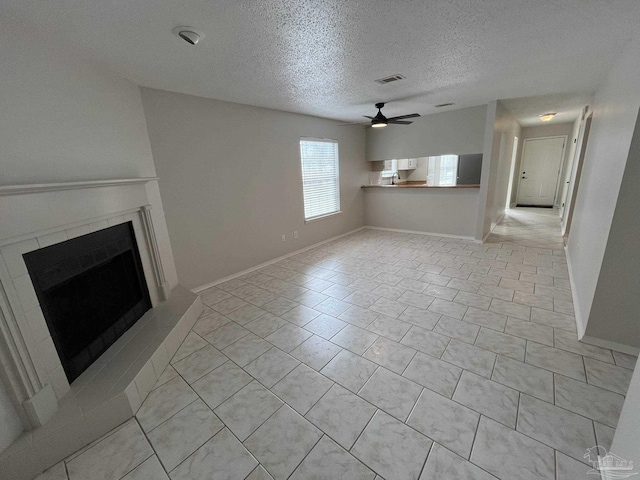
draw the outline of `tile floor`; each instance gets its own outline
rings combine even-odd
[[[554,479],[561,480],[593,478],[583,456],[589,446],[610,445],[636,358],[577,342],[566,264],[556,211],[514,208],[485,245],[456,239],[370,230],[364,230],[214,287],[201,294],[206,310],[133,420],[43,474],[38,480],[275,479],[466,479],[487,480]]]

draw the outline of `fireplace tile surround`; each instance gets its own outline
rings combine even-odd
[[[0,472],[12,479],[28,479],[112,429],[133,415],[202,311],[198,296],[180,286],[171,285],[165,278],[162,254],[155,229],[148,188],[155,178],[144,178],[38,185],[0,187],[0,305],[0,374],[18,410],[26,430],[10,447],[0,454]],[[63,370],[22,256],[26,253],[125,222],[132,222],[153,309],[146,313],[92,365],[70,385]]]

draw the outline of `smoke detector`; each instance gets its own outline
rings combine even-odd
[[[198,31],[192,27],[184,26],[179,27],[175,27],[172,31],[172,33],[191,45],[197,45],[200,41],[205,36],[204,33]]]

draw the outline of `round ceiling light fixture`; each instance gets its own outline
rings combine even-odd
[[[550,112],[538,116],[539,119],[543,122],[547,122],[553,119],[556,114],[555,112]]]
[[[198,31],[192,27],[184,26],[176,27],[172,30],[172,33],[191,45],[196,45],[205,37],[204,33]]]

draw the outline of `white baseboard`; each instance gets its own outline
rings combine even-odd
[[[393,232],[414,234],[423,235],[442,237],[449,238],[456,238],[466,240],[470,240],[474,241],[475,237],[471,236],[467,236],[447,234],[432,232],[419,231],[400,229],[371,226],[368,225],[362,228],[365,228],[375,230],[388,231]]]
[[[640,352],[639,348],[611,341],[585,335],[586,331],[586,322],[575,297],[576,288],[572,272],[571,259],[566,245],[564,248],[566,257],[574,309],[574,315],[576,323],[577,332],[579,341],[592,345],[601,347],[637,356]]]
[[[611,341],[601,339],[584,335],[578,339],[584,343],[609,349],[635,356],[637,356],[640,354],[640,350],[639,348]]]
[[[575,292],[577,291],[575,284],[571,260],[567,247],[565,245],[564,249],[565,253],[565,257],[567,261],[567,265],[569,276],[569,280],[571,289],[572,299],[574,310],[574,316],[576,323],[578,338],[580,341],[583,338],[586,330],[586,323],[583,319],[582,314],[580,310],[580,306],[576,300],[576,296]]]
[[[216,280],[212,282],[190,289],[195,293],[199,293],[204,290],[225,282],[234,279],[285,259],[298,254],[312,249],[335,240],[352,234],[367,228],[374,228],[364,226],[330,238],[284,255],[233,274]]]

